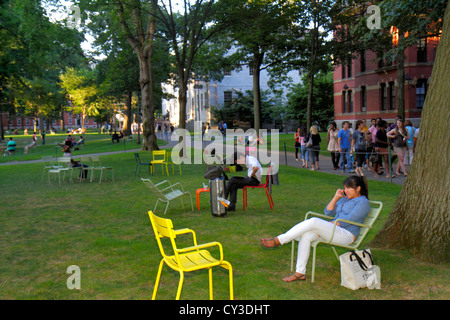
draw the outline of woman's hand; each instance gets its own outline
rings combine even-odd
[[[338,199],[342,198],[346,196],[345,191],[344,189],[337,189],[337,190],[334,197]]]
[[[345,197],[344,189],[337,189],[337,190],[333,198],[327,206],[326,209],[330,211],[334,210],[335,208],[336,202],[342,198]]]

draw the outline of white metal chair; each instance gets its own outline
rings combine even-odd
[[[94,172],[96,171],[100,171],[100,174],[99,183],[101,183],[104,171],[111,171],[112,175],[112,181],[114,181],[114,171],[113,167],[107,167],[103,166],[98,156],[92,156],[91,159],[92,170],[90,182],[92,182],[92,181],[94,177]]]
[[[360,226],[360,230],[357,239],[353,242],[347,246],[342,245],[334,243],[332,241],[334,234],[334,228],[330,241],[320,240],[315,241],[310,244],[313,248],[312,267],[312,271],[311,282],[314,282],[315,268],[316,253],[316,249],[317,245],[321,244],[330,245],[339,261],[339,256],[336,251],[335,247],[340,247],[345,248],[351,250],[358,250],[358,248],[370,230],[373,226],[379,215],[381,211],[383,206],[382,202],[376,201],[369,201],[371,206],[371,210],[365,220],[363,224],[355,222],[342,219],[336,219],[333,223],[336,228],[336,223],[341,221],[347,223],[355,225]],[[323,214],[316,213],[309,211],[305,216],[305,220],[313,216],[328,220],[334,219],[334,217]],[[299,241],[296,239],[292,241],[291,260],[291,271],[295,270],[294,269],[295,241]]]
[[[190,192],[184,190],[182,184],[179,182],[172,185],[167,179],[157,184],[155,184],[149,179],[140,178],[144,183],[151,191],[157,198],[157,201],[153,210],[155,213],[159,201],[167,203],[164,211],[164,215],[165,215],[170,202],[171,201],[178,198],[181,198],[183,208],[184,210],[184,205],[183,196],[188,195],[190,199],[192,211],[193,211],[193,205],[192,198]],[[162,189],[158,189],[164,185],[164,184],[168,184],[168,186]],[[174,187],[179,186],[179,189]]]

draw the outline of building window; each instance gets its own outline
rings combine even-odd
[[[26,118],[26,125],[29,126],[30,124],[30,119],[28,118]]]
[[[427,47],[427,40],[426,38],[420,40],[418,45],[417,46],[417,62],[427,62],[427,53],[426,55]]]
[[[352,60],[350,59],[347,65],[347,75],[349,78],[352,77]]]
[[[360,57],[360,70],[361,68],[360,72],[365,72],[366,70],[366,54],[364,50],[362,52],[361,50]]]
[[[346,68],[345,64],[343,64],[341,65],[342,73],[342,79],[346,78]]]
[[[362,112],[366,112],[367,110],[367,93],[366,88],[367,87],[363,86],[361,88],[361,110]]]
[[[22,124],[22,119],[21,118],[17,118],[16,120],[17,122],[17,126],[21,126]]]
[[[347,108],[347,97],[346,93],[348,92],[344,91],[342,93],[342,101],[343,109],[343,113],[346,113],[347,111],[346,112]]]
[[[416,88],[416,107],[419,108],[423,108],[424,102],[425,102],[426,92],[426,79],[420,79],[417,81]]]
[[[230,104],[232,101],[232,91],[224,91],[224,102],[225,106],[226,104]]]
[[[386,110],[387,102],[387,88],[385,83],[381,83],[380,86],[381,105],[381,110]]]
[[[395,84],[394,82],[389,82],[389,109],[391,110],[395,110],[396,97],[396,93]]]
[[[224,70],[223,74],[224,72],[224,76],[231,76],[231,72],[233,71],[230,70]]]
[[[352,91],[348,91],[347,93],[348,97],[348,111],[349,113],[353,112],[353,102]]]
[[[252,66],[252,65],[249,64],[248,66],[249,72],[249,76],[253,76],[254,72],[254,70]]]

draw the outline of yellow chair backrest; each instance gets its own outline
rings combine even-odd
[[[160,161],[164,162],[165,160],[166,154],[166,150],[157,150],[153,151],[153,161]]]
[[[175,241],[176,235],[173,228],[173,224],[171,219],[162,218],[154,215],[152,211],[148,212],[154,232],[158,245],[161,254],[164,259],[168,259],[168,255],[165,252],[164,247],[161,241],[161,238],[169,238],[172,246],[177,264],[181,265],[178,255],[176,243]]]

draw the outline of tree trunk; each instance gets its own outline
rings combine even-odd
[[[308,97],[307,100],[307,118],[306,116],[307,122],[307,131],[308,133],[312,124],[312,119],[311,121],[312,115],[312,103],[314,88],[314,76],[315,78],[314,72],[310,72],[309,77]]]
[[[126,94],[124,112],[123,132],[125,136],[131,135],[131,128],[132,108],[131,104],[132,100],[132,91],[128,91]]]
[[[157,0],[151,0],[149,9],[147,30],[144,30],[144,24],[140,2],[133,6],[131,19],[134,24],[130,27],[132,23],[128,24],[124,13],[126,5],[120,1],[116,3],[118,10],[119,19],[122,29],[130,45],[138,56],[140,73],[139,82],[140,82],[143,122],[142,120],[143,136],[142,150],[159,150],[155,133],[154,126],[155,119],[154,117],[153,84],[152,64],[151,63],[154,36],[156,28],[156,20],[155,16],[157,9]],[[136,33],[134,36],[132,30]]]
[[[425,261],[438,262],[448,262],[450,258],[450,251],[449,240],[450,236],[449,195],[450,191],[449,178],[449,145],[447,135],[438,128],[447,128],[450,118],[449,108],[450,92],[448,86],[450,79],[450,6],[447,6],[442,35],[438,48],[427,95],[422,115],[420,130],[412,166],[401,192],[394,205],[393,209],[385,223],[372,242],[372,245],[389,248],[408,249],[414,254]]]
[[[397,80],[398,84],[397,97],[397,103],[398,115],[403,119],[405,119],[405,94],[404,83],[405,79],[404,64],[405,58],[404,51],[398,53],[397,62]],[[398,33],[399,35],[399,44],[400,42],[404,36],[403,31],[402,33],[399,29]]]
[[[316,14],[316,7],[313,12],[313,27],[311,31],[312,32],[311,43],[311,52],[309,64],[309,86],[308,90],[307,109],[307,113],[306,117],[307,121],[307,131],[309,132],[310,128],[312,124],[312,104],[314,85],[314,80],[316,69],[316,62],[318,47],[318,24]]]
[[[264,53],[254,54],[253,61],[253,84],[254,106],[254,129],[259,137],[259,132],[262,126],[261,119],[261,103],[260,80],[260,68],[263,60],[264,54]]]
[[[145,55],[139,57],[140,69],[140,83],[142,99],[143,128],[143,137],[142,150],[159,150],[155,133],[154,124],[155,123],[154,110],[153,94],[152,81],[151,62],[149,57]]]
[[[179,82],[179,93],[178,97],[179,107],[179,121],[178,128],[182,129],[186,129],[186,117],[187,95],[187,81],[185,81],[184,76],[184,72],[179,70],[178,75],[181,76]]]

